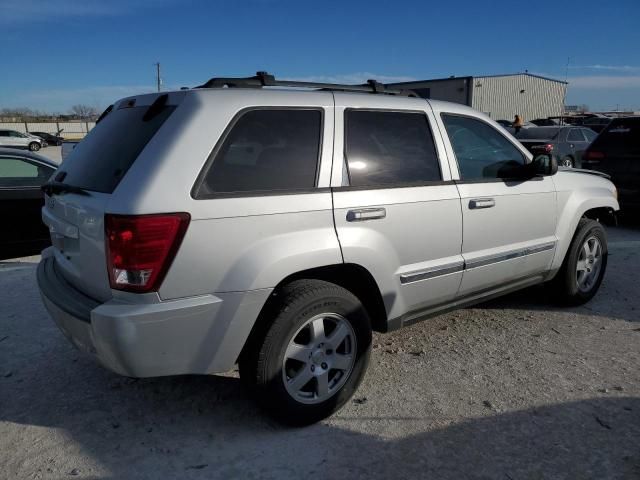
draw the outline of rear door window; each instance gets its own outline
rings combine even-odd
[[[443,180],[433,138],[426,115],[418,112],[371,111],[363,110],[347,110],[345,114],[346,156],[351,186],[374,186],[412,184],[416,184]]]
[[[247,192],[269,192],[302,190],[314,188],[316,184],[316,175],[321,145],[322,113],[319,109],[263,108],[244,112],[234,123],[219,147],[214,150],[195,188],[195,198],[211,198],[217,195]]]
[[[59,171],[68,173],[63,182],[89,190],[111,194],[147,144],[175,109],[175,106],[164,106],[157,109],[153,115],[144,115],[150,110],[150,106],[144,106],[119,108],[112,111],[101,120],[94,128],[66,157]]]

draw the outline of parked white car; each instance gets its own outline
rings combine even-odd
[[[31,151],[38,151],[43,145],[45,141],[38,137],[13,130],[0,130],[0,147],[9,147],[29,149]]]
[[[607,265],[607,237],[601,223],[619,209],[615,187],[604,175],[580,170],[560,170],[549,156],[533,157],[517,140],[483,114],[459,104],[415,98],[375,82],[354,86],[279,81],[264,73],[245,79],[213,79],[197,89],[131,97],[117,102],[64,161],[52,181],[45,185],[46,202],[42,215],[51,232],[53,246],[43,252],[37,276],[45,306],[70,341],[111,370],[132,377],[226,372],[239,363],[241,379],[254,389],[259,403],[284,423],[313,423],[335,412],[354,394],[365,373],[371,349],[372,330],[388,332],[454,309],[545,282],[565,305],[585,303],[597,293]]]

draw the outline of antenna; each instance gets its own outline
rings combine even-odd
[[[161,86],[162,82],[161,75],[160,63],[158,62],[154,63],[154,65],[155,67],[156,65],[156,75],[157,91],[160,92],[161,90]]]

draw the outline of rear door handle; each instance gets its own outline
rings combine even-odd
[[[482,198],[480,199],[474,199],[470,200],[469,204],[469,208],[472,209],[478,209],[491,208],[495,206],[495,200],[492,198]]]
[[[362,209],[348,210],[346,220],[349,222],[364,221],[369,220],[382,219],[386,217],[386,208],[364,208]]]

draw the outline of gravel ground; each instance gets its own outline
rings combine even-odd
[[[542,288],[534,288],[476,307],[448,314],[391,334],[376,336],[369,373],[354,400],[330,420],[304,429],[285,429],[262,416],[244,394],[234,371],[225,376],[127,379],[106,371],[73,349],[49,319],[39,300],[34,277],[35,257],[0,264],[0,478],[111,478],[115,479],[214,478],[292,478],[579,479],[640,479],[640,227],[610,229],[610,261],[607,275],[598,296],[586,306],[562,311],[546,301]]]

